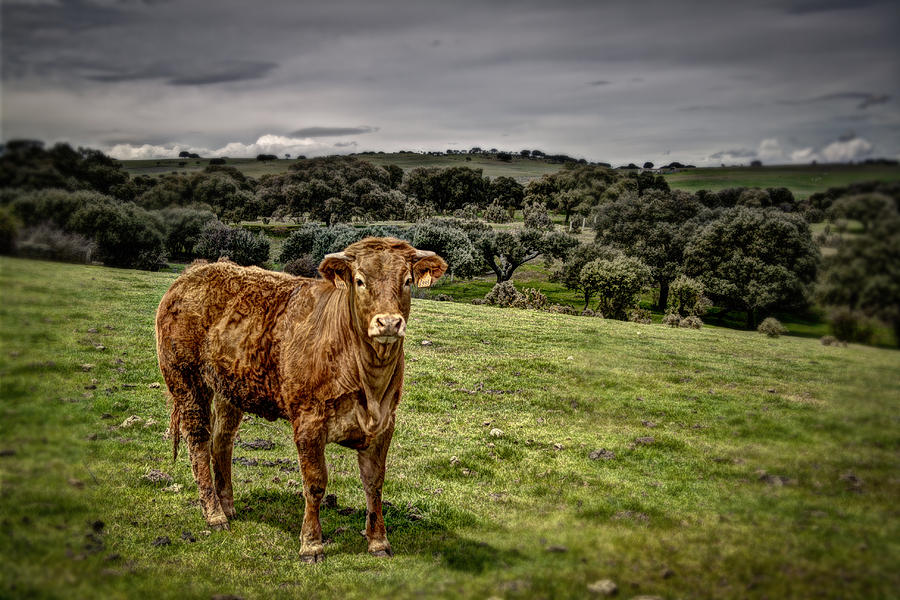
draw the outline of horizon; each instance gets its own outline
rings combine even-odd
[[[539,150],[617,165],[680,162],[704,167],[759,161],[766,165],[857,162],[873,158],[900,159],[899,9],[887,0],[777,0],[752,6],[689,2],[676,9],[661,1],[598,5],[573,1],[550,6],[540,2],[428,4],[394,0],[376,5],[350,0],[328,4],[276,2],[251,10],[241,3],[221,2],[213,12],[202,2],[183,3],[100,0],[9,0],[3,3],[2,140],[25,138],[96,148],[119,160],[176,158],[182,150],[208,157],[252,158],[259,154],[322,156],[361,153],[361,148],[380,148],[374,152],[467,150],[473,146]]]

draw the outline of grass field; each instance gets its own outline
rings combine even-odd
[[[702,189],[714,191],[731,187],[788,187],[798,199],[804,199],[814,193],[860,181],[900,181],[900,167],[893,166],[826,164],[824,165],[797,165],[753,167],[723,167],[688,169],[665,175],[667,181],[673,189],[681,189],[693,192]]]
[[[175,598],[233,594],[241,597],[376,598],[590,598],[589,584],[603,578],[615,581],[623,598],[655,593],[665,598],[893,598],[900,587],[900,470],[900,352],[859,346],[829,347],[801,337],[766,338],[757,334],[709,327],[697,331],[443,302],[414,300],[406,347],[406,389],[388,462],[386,519],[396,558],[379,560],[364,553],[364,498],[351,451],[329,447],[329,492],[337,495],[337,507],[322,510],[327,562],[311,567],[298,563],[302,500],[288,425],[255,418],[244,423],[235,456],[236,517],[229,532],[206,532],[186,456],[171,464],[171,447],[162,439],[167,413],[155,359],[152,322],[156,303],[175,275],[0,258],[0,383],[2,390],[0,429],[0,597]],[[271,450],[249,449],[241,444],[258,439],[272,441]],[[173,479],[155,484],[144,478],[154,468]]]

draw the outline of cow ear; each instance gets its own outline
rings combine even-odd
[[[415,285],[419,288],[429,287],[432,283],[443,275],[447,268],[447,264],[443,259],[429,251],[426,256],[420,258],[417,254],[417,259],[413,264],[412,269],[415,281]],[[426,254],[425,252],[419,250],[419,254]]]
[[[338,288],[346,288],[350,277],[350,268],[349,263],[351,260],[345,253],[340,252],[326,255],[320,264],[318,269],[320,274],[326,279],[332,282]]]

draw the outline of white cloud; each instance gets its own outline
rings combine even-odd
[[[846,162],[863,158],[871,154],[873,147],[871,143],[862,138],[855,137],[848,140],[842,140],[833,142],[821,150],[821,155],[826,162]]]
[[[340,148],[353,148],[356,144],[352,142],[336,143],[332,145],[320,143],[311,138],[295,138],[270,134],[261,135],[254,143],[231,142],[219,148],[214,149],[190,146],[184,144],[160,145],[142,144],[144,145],[117,144],[106,150],[110,156],[122,160],[165,158],[177,157],[181,151],[197,153],[205,157],[226,157],[237,158],[254,157],[260,154],[274,154],[280,156],[288,153],[294,156],[300,154],[319,155],[341,152]]]
[[[772,163],[782,161],[784,158],[785,154],[777,138],[768,138],[761,141],[757,153],[759,159],[767,163]]]
[[[791,161],[795,163],[808,163],[813,161],[829,163],[840,163],[863,159],[871,154],[874,147],[868,140],[856,136],[845,138],[832,142],[818,150],[808,147],[791,151]]]

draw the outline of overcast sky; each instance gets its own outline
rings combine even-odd
[[[119,158],[176,156],[183,149],[209,156],[254,156],[259,153],[319,155],[374,150],[535,149],[613,163],[678,161],[709,165],[747,163],[757,157],[767,163],[856,160],[868,157],[900,157],[900,12],[897,0],[771,0],[763,2],[617,2],[544,0],[528,2],[390,0],[320,1],[2,0],[2,139],[33,138],[99,148]]]

